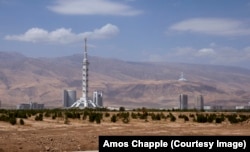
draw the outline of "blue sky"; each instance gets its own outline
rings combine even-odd
[[[50,57],[65,56],[83,52],[83,47],[84,37],[88,38],[89,55],[110,58],[114,58],[131,61],[175,62],[228,65],[247,67],[250,61],[250,0],[159,0],[155,1],[151,0],[46,0],[0,0],[0,51],[11,52],[19,52],[27,56],[36,57]]]

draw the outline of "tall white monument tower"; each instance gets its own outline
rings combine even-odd
[[[181,72],[181,75],[179,79],[177,80],[180,81],[188,81],[184,78],[184,74],[185,73]]]
[[[87,40],[85,37],[85,44],[84,55],[83,59],[82,74],[82,98],[84,98],[87,102],[88,98],[88,65],[89,65],[87,53]]]
[[[96,107],[96,104],[92,103],[94,102],[88,99],[88,65],[89,65],[87,53],[87,40],[85,37],[85,45],[83,61],[82,70],[82,97],[74,103],[71,107],[79,107],[79,108],[94,107],[92,108]]]

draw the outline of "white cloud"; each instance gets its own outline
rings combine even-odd
[[[215,55],[216,54],[214,49],[210,48],[205,48],[198,50],[198,52],[194,55],[199,56],[208,56]]]
[[[133,16],[138,15],[142,13],[142,11],[138,10],[135,9],[128,5],[120,3],[120,2],[108,0],[61,0],[57,0],[55,4],[51,6],[48,6],[48,9],[52,11],[60,14],[77,15],[112,15],[129,16]]]
[[[23,34],[17,35],[9,35],[5,36],[6,41],[7,40],[12,40],[28,42],[42,42],[57,43],[66,44],[81,41],[86,37],[92,39],[103,39],[112,37],[118,34],[120,29],[116,26],[111,24],[106,24],[106,25],[100,28],[93,31],[80,33],[78,34],[73,33],[71,29],[60,28],[53,31],[49,32],[46,30],[39,28],[32,28],[28,30]]]
[[[112,37],[116,35],[119,31],[119,28],[117,26],[110,24],[106,24],[106,25],[99,29],[96,29],[92,32],[87,32],[80,34],[81,36],[86,37],[92,38],[95,39],[102,39]]]
[[[194,19],[190,19],[182,21],[173,25],[168,29],[174,31],[188,32],[192,32],[208,34],[212,35],[229,36],[235,36],[250,35],[250,27],[245,23],[237,20],[218,18],[192,18]]]

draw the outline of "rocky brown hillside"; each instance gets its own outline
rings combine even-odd
[[[250,100],[250,70],[236,67],[217,66],[173,63],[128,62],[119,60],[96,57],[89,57],[90,65],[90,92],[89,96],[92,96],[91,92],[94,90],[104,90],[104,106],[151,107],[162,107],[162,108],[178,106],[178,94],[185,93],[189,95],[189,104],[192,106],[197,95],[204,94],[206,105],[246,105]],[[62,94],[62,89],[76,89],[78,92],[78,97],[81,96],[81,73],[82,55],[75,55],[57,58],[31,58],[15,53],[8,53],[0,52],[0,98],[3,106],[15,105],[19,103],[26,103],[31,100],[40,103],[44,103],[48,106],[58,107],[61,106]],[[181,72],[184,72],[187,82],[181,82],[177,81]]]

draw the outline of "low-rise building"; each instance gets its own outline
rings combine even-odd
[[[44,109],[44,104],[40,104],[35,102],[31,102],[28,104],[24,103],[17,105],[17,109]]]

